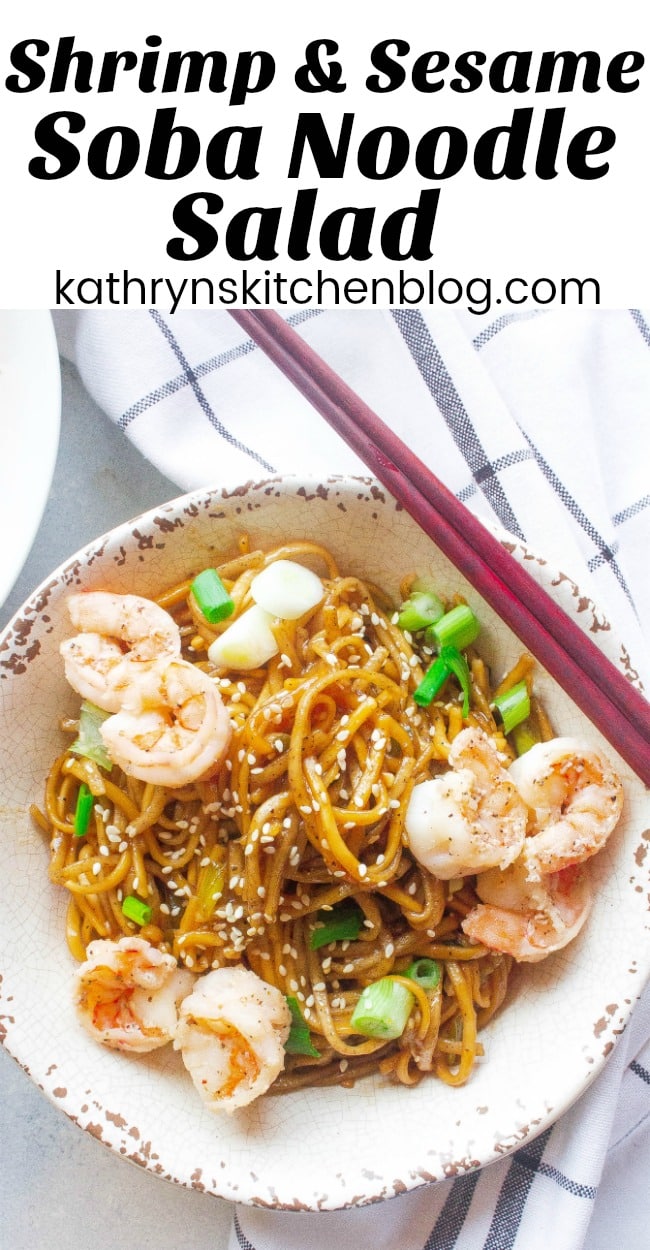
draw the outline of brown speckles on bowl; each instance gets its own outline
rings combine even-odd
[[[434,580],[443,595],[463,592],[482,618],[487,660],[502,673],[520,652],[519,644],[380,486],[367,478],[298,481],[274,476],[227,491],[205,489],[129,522],[72,557],[38,589],[0,638],[0,734],[4,901],[0,917],[1,970],[0,1027],[6,1046],[51,1100],[81,1127],[108,1147],[156,1176],[223,1197],[288,1210],[328,1210],[375,1202],[414,1187],[469,1172],[513,1150],[545,1129],[586,1087],[599,1070],[625,1024],[649,973],[650,811],[648,792],[621,766],[626,791],[625,820],[598,868],[598,890],[590,923],[567,951],[527,970],[514,983],[512,1000],[485,1031],[486,1059],[468,1085],[457,1091],[432,1080],[410,1090],[367,1079],[350,1090],[332,1087],[262,1100],[232,1117],[215,1118],[192,1093],[177,1053],[164,1051],[138,1061],[101,1049],[79,1028],[69,998],[71,963],[64,944],[65,901],[47,881],[47,849],[29,821],[29,803],[38,802],[48,765],[60,748],[59,717],[75,704],[64,682],[58,647],[68,628],[64,600],[72,588],[102,588],[150,594],[192,573],[210,553],[232,551],[244,529],[256,546],[302,536],[330,545],[346,572],[365,575],[396,597],[403,574],[413,572]],[[634,681],[634,665],[599,612],[571,581],[509,537],[506,544]],[[540,685],[558,731],[593,737],[593,732],[559,688],[541,673]],[[558,1019],[562,1021],[562,1048],[557,1047]]]
[[[638,867],[642,868],[645,863],[649,848],[650,840],[650,829],[646,829],[641,832],[641,839],[634,853],[634,860]]]

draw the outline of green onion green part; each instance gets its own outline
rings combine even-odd
[[[211,567],[198,574],[191,584],[191,592],[201,613],[209,623],[213,624],[221,622],[231,616],[234,611],[235,606],[233,601],[216,570]]]
[[[105,746],[100,732],[101,726],[110,714],[85,699],[81,704],[78,731],[78,736],[69,748],[72,752],[82,757],[88,758],[95,762],[98,766],[110,771],[112,767],[112,763]]]
[[[471,678],[468,664],[466,659],[455,646],[446,645],[441,649],[440,656],[446,663],[450,671],[458,680],[463,696],[462,714],[465,719],[469,713],[471,689]]]
[[[124,916],[128,919],[141,926],[149,923],[152,916],[152,908],[145,902],[136,896],[128,895],[123,900],[121,909]]]
[[[74,817],[74,835],[78,837],[86,836],[94,803],[94,797],[85,782],[82,782],[79,788]]]
[[[414,1004],[414,995],[398,981],[388,976],[364,987],[351,1018],[351,1025],[354,1031],[364,1036],[385,1040],[394,1040],[402,1035]]]
[[[496,713],[506,735],[510,734],[515,727],[530,717],[530,699],[527,683],[523,680],[495,697],[492,704],[492,708]]]
[[[302,1015],[297,998],[290,996],[286,996],[286,1001],[291,1014],[291,1023],[289,1035],[284,1045],[285,1050],[291,1054],[305,1055],[316,1058],[320,1056],[320,1052],[313,1046],[309,1029]]]
[[[415,590],[411,593],[409,597],[401,606],[397,623],[400,629],[408,631],[412,633],[430,626],[444,615],[444,607],[438,597],[431,592]]]
[[[425,634],[425,641],[440,650],[444,645],[451,645],[461,652],[474,642],[480,631],[480,625],[478,620],[470,607],[465,604],[458,604],[433,624],[428,627]]]
[[[334,907],[331,911],[321,910],[317,913],[318,926],[312,929],[309,940],[310,949],[315,950],[332,942],[357,939],[361,930],[363,919],[363,913],[355,903],[345,902]]]
[[[441,964],[436,960],[424,956],[413,961],[401,975],[412,980],[426,990],[437,988],[440,983],[442,974]]]
[[[523,755],[533,746],[540,741],[539,737],[534,731],[529,724],[523,722],[515,727],[513,731],[511,740],[518,757]]]
[[[466,718],[469,712],[471,688],[471,679],[468,665],[464,656],[454,646],[444,645],[413,694],[414,701],[420,706],[427,706],[440,691],[448,678],[452,674],[457,678],[463,694],[463,717]]]
[[[450,670],[443,656],[438,656],[426,672],[422,680],[414,691],[413,697],[415,702],[420,706],[427,706],[435,698],[450,675]]]

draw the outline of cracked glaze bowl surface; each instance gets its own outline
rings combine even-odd
[[[0,796],[4,904],[0,912],[0,1029],[5,1045],[45,1094],[85,1131],[154,1174],[192,1188],[242,1202],[293,1209],[333,1209],[371,1202],[490,1163],[541,1132],[585,1090],[615,1045],[650,972],[649,912],[650,808],[647,789],[604,742],[625,783],[625,816],[604,852],[594,862],[598,896],[587,926],[572,946],[541,963],[518,969],[507,1004],[482,1035],[487,1055],[466,1087],[454,1089],[432,1080],[410,1089],[367,1078],[351,1089],[316,1089],[260,1100],[230,1118],[204,1111],[177,1054],[169,1047],[149,1056],[126,1057],[98,1046],[80,1028],[72,1010],[70,988],[73,966],[64,938],[65,894],[48,882],[48,848],[29,817],[29,804],[41,802],[45,773],[61,745],[58,718],[78,705],[65,682],[57,645],[68,632],[65,595],[82,587],[152,594],[232,551],[238,534],[248,531],[254,545],[270,546],[289,537],[311,537],[331,547],[343,570],[379,583],[396,597],[400,578],[408,572],[432,576],[444,595],[460,589],[482,618],[482,649],[498,678],[519,654],[521,645],[393,499],[369,479],[332,478],[322,482],[277,477],[232,491],[202,489],[158,508],[102,536],[55,571],[16,615],[0,640]],[[593,604],[568,579],[511,538],[502,540],[627,675],[636,679],[629,657]],[[546,673],[540,671],[537,685],[557,732],[600,741],[599,735]]]

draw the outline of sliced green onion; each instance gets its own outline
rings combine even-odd
[[[530,724],[523,722],[515,727],[512,733],[512,743],[516,752],[517,756],[522,756],[535,745],[540,741],[539,735],[535,733]]]
[[[425,674],[422,680],[414,692],[413,697],[418,706],[427,706],[439,692],[450,675],[454,675],[459,682],[463,695],[463,705],[462,710],[464,719],[468,716],[471,688],[471,679],[468,665],[465,658],[456,647],[446,645],[441,648],[440,653]]]
[[[258,604],[254,603],[225,628],[210,645],[208,649],[208,656],[212,662],[219,667],[240,669],[247,671],[262,666],[279,651],[278,643],[271,627],[275,618]]]
[[[320,1057],[320,1052],[313,1046],[309,1029],[302,1015],[297,998],[290,996],[286,996],[286,1001],[291,1014],[291,1023],[289,1035],[283,1046],[288,1053],[316,1057]]]
[[[136,896],[128,895],[123,900],[121,909],[124,916],[128,919],[141,926],[149,923],[152,916],[152,908],[145,902]]]
[[[415,702],[421,706],[428,706],[439,692],[450,675],[450,670],[444,658],[440,654],[426,672],[422,680],[414,691],[413,697]]]
[[[469,715],[471,688],[471,678],[468,664],[466,659],[455,646],[446,645],[441,650],[440,656],[444,659],[451,673],[457,678],[463,694],[462,714],[465,719]]]
[[[530,699],[527,683],[523,680],[495,697],[491,706],[497,714],[503,728],[503,732],[507,735],[518,725],[530,717]]]
[[[228,618],[234,611],[235,605],[215,568],[208,568],[199,573],[191,585],[191,592],[201,613],[209,623],[214,624]]]
[[[356,904],[348,902],[337,905],[330,911],[320,910],[317,914],[318,925],[312,929],[309,940],[310,949],[315,950],[331,942],[357,939],[361,930],[363,919],[363,914],[361,910]]]
[[[412,633],[431,625],[444,615],[444,606],[438,597],[431,592],[415,590],[411,593],[409,597],[401,606],[397,623],[400,629],[408,631]]]
[[[425,957],[421,957],[412,962],[401,975],[414,981],[424,989],[436,989],[440,983],[442,972],[441,964],[436,960]]]
[[[351,1025],[354,1031],[364,1036],[386,1040],[396,1039],[403,1033],[414,1004],[414,996],[407,988],[389,975],[365,987],[362,992],[351,1017]]]
[[[82,782],[79,788],[74,817],[74,835],[80,837],[85,836],[88,829],[91,814],[94,803],[94,797],[86,783]]]
[[[426,629],[425,641],[439,649],[446,645],[451,645],[462,651],[475,641],[480,631],[480,625],[478,620],[470,607],[465,604],[459,604]]]
[[[105,746],[100,732],[101,726],[110,714],[85,699],[81,705],[77,738],[69,748],[73,753],[92,760],[101,767],[111,771],[112,763]]]

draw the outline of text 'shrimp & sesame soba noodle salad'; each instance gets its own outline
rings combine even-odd
[[[70,892],[66,940],[79,965],[74,990],[79,1018],[100,1043],[133,1053],[174,1045],[208,1107],[230,1112],[261,1095],[326,1084],[349,1085],[371,1072],[408,1086],[432,1076],[454,1086],[467,1082],[481,1053],[480,1030],[504,1002],[513,963],[541,960],[573,939],[587,918],[592,896],[589,859],[603,847],[622,811],[622,784],[600,750],[577,738],[557,737],[534,693],[534,663],[527,654],[497,682],[480,655],[480,624],[468,603],[439,600],[434,588],[405,577],[399,604],[387,603],[381,590],[339,571],[330,552],[312,542],[295,541],[262,553],[242,536],[236,553],[153,599],[93,590],[68,596],[71,636],[60,646],[67,679],[81,698],[79,717],[63,723],[70,743],[51,766],[43,810],[33,814],[51,840],[50,877]]]

